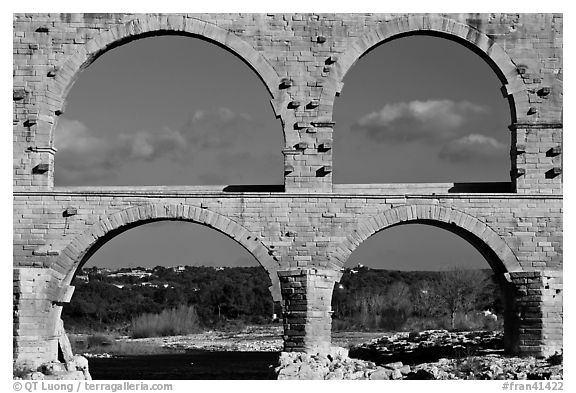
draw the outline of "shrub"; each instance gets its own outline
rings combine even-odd
[[[131,326],[131,336],[134,338],[139,338],[163,336],[180,335],[188,334],[196,332],[200,330],[199,319],[194,306],[182,305],[176,308],[162,311],[160,314],[153,314],[149,313],[141,315],[133,320]]]

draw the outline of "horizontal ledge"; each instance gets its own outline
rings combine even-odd
[[[458,182],[454,183],[403,183],[381,184],[333,184],[333,192],[338,193],[345,192],[355,194],[383,194],[393,192],[399,194],[410,194],[416,192],[421,193],[440,194],[463,193],[512,193],[512,184],[509,182],[477,182],[471,183]]]
[[[326,198],[339,199],[343,198],[360,199],[410,198],[431,199],[460,199],[471,198],[502,199],[563,199],[563,194],[539,193],[521,194],[497,191],[499,189],[510,187],[510,183],[412,183],[410,184],[334,184],[332,192],[322,191],[292,189],[286,192],[283,185],[222,185],[200,186],[144,186],[140,187],[122,186],[98,187],[55,187],[51,189],[45,189],[14,191],[13,196],[75,196],[129,197],[152,198],[184,198],[188,197],[253,198],[267,197],[282,198]]]
[[[135,193],[139,194],[144,193],[180,193],[184,194],[189,193],[242,193],[246,192],[251,193],[283,193],[285,189],[284,185],[200,185],[186,186],[182,185],[166,186],[86,186],[64,187],[55,187],[51,190],[56,192],[83,193]]]
[[[509,130],[524,129],[563,129],[563,123],[557,122],[543,123],[545,122],[517,122],[519,123],[514,123],[509,126]]]

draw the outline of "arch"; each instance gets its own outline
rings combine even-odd
[[[134,40],[159,35],[179,35],[196,37],[212,43],[225,49],[238,57],[252,69],[263,82],[272,98],[277,96],[280,77],[267,59],[249,44],[234,34],[214,24],[195,18],[182,15],[141,15],[134,19],[125,23],[114,26],[90,39],[72,55],[66,58],[54,68],[54,78],[49,89],[53,92],[52,98],[54,102],[52,108],[63,112],[67,95],[82,70],[86,68],[100,56],[109,50]],[[56,121],[54,121],[49,131],[50,135],[50,146],[54,140],[53,132],[55,128]],[[45,115],[51,118],[55,116],[54,111]]]
[[[374,234],[392,226],[411,223],[427,224],[445,229],[461,237],[477,249],[486,259],[489,264],[496,273],[504,273],[523,270],[513,252],[503,239],[485,223],[466,213],[453,208],[438,205],[420,204],[404,205],[392,208],[359,222],[355,229],[338,245],[330,256],[330,261],[334,266],[341,268],[352,253],[362,242]]]
[[[425,14],[427,15],[420,15],[400,17],[381,23],[378,27],[355,39],[338,58],[330,75],[326,78],[330,87],[323,89],[321,102],[332,106],[336,95],[340,94],[343,87],[343,79],[352,66],[363,56],[378,46],[394,39],[417,34],[443,37],[461,44],[470,49],[481,57],[494,71],[503,84],[502,92],[508,99],[510,107],[512,124],[517,123],[519,117],[525,117],[528,111],[528,92],[515,64],[505,50],[486,34],[471,26],[442,16]]]
[[[189,205],[179,204],[145,204],[136,206],[107,215],[100,216],[97,221],[82,233],[75,237],[62,251],[52,268],[64,276],[62,286],[66,286],[70,284],[78,267],[84,263],[103,245],[110,239],[131,228],[151,222],[165,220],[186,221],[208,226],[226,235],[244,247],[260,264],[267,271],[272,284],[270,290],[274,301],[281,301],[279,281],[277,272],[280,267],[278,260],[259,237],[243,226],[224,216],[207,209]]]

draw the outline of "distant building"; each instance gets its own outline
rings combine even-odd
[[[179,273],[184,272],[186,270],[186,266],[178,265],[180,266],[176,266],[171,268],[174,272]]]
[[[144,270],[138,269],[133,269],[129,271],[118,271],[114,273],[108,275],[108,277],[112,278],[117,277],[135,277],[140,278],[149,277],[153,274],[152,273]]]

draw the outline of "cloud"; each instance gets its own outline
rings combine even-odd
[[[267,142],[253,131],[260,125],[248,115],[234,112],[225,107],[211,110],[199,110],[192,113],[187,121],[177,130],[169,128],[154,131],[142,130],[136,132],[106,133],[91,129],[82,122],[65,118],[60,119],[55,135],[55,145],[58,150],[56,161],[57,168],[56,175],[58,184],[78,184],[100,179],[113,178],[125,164],[140,162],[154,162],[162,159],[186,166],[195,165],[194,172],[201,181],[218,178],[225,180],[231,176],[243,177],[247,173],[263,168],[264,172],[268,172],[268,166],[275,160],[263,159],[257,153]],[[280,169],[282,165],[280,161],[277,165]]]
[[[84,156],[90,161],[119,164],[123,161],[138,160],[151,160],[172,153],[185,147],[187,141],[178,131],[174,131],[167,128],[157,133],[142,131],[134,133],[121,133],[115,136],[105,135],[89,129],[86,125],[79,121],[62,118],[59,123],[55,135],[55,146],[61,155],[71,154]]]
[[[456,139],[443,146],[438,155],[440,159],[451,162],[481,162],[490,163],[494,158],[501,157],[507,150],[507,146],[494,138],[479,134],[469,134],[469,135]]]
[[[200,149],[213,149],[211,148],[222,149],[232,147],[241,140],[245,141],[253,138],[253,133],[251,132],[256,125],[248,114],[237,114],[226,108],[219,108],[211,111],[198,110],[191,116],[182,129],[182,133],[190,144]]]
[[[128,162],[151,161],[161,157],[171,156],[176,159],[182,155],[186,148],[187,142],[183,136],[177,131],[166,129],[156,133],[145,131],[140,131],[132,134],[122,133],[115,135],[106,135],[90,129],[80,121],[63,118],[59,121],[55,136],[55,146],[58,150],[56,161],[57,167],[56,175],[58,183],[71,184],[81,180],[85,182],[114,176],[120,167]]]
[[[458,130],[468,122],[472,116],[487,112],[487,109],[479,105],[465,101],[457,102],[449,100],[437,100],[403,102],[385,105],[380,111],[367,114],[352,125],[352,131],[363,132],[374,141],[385,142],[408,142],[421,140],[434,141],[445,140],[455,136]]]

